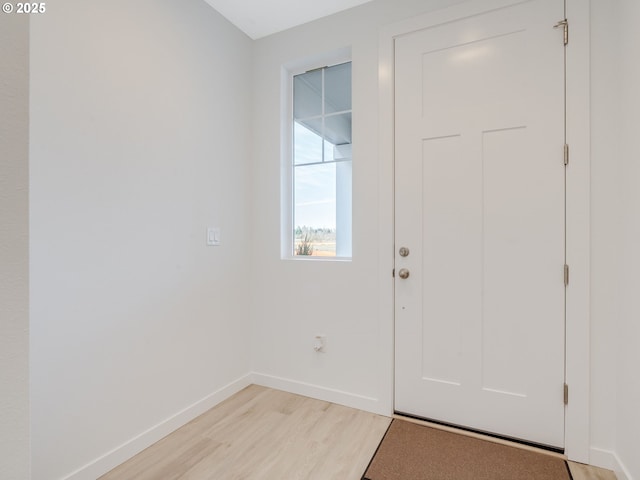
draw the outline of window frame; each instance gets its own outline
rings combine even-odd
[[[281,152],[281,233],[280,238],[281,260],[341,262],[351,262],[353,257],[353,222],[351,218],[351,233],[350,237],[351,249],[351,256],[331,256],[313,256],[295,255],[294,248],[295,244],[294,237],[294,212],[295,208],[294,187],[294,140],[293,136],[294,124],[294,77],[309,71],[342,64],[349,63],[353,66],[350,46],[341,49],[283,65],[281,72]],[[351,200],[353,197],[353,182],[351,182]],[[352,95],[352,113],[353,111],[353,93]],[[352,165],[353,159],[348,163]],[[350,206],[352,212],[352,199]]]

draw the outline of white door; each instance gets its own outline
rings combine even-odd
[[[395,53],[396,283],[396,411],[562,449],[564,442],[564,320],[565,298],[564,271],[565,256],[564,179],[564,55],[563,32],[552,27],[565,16],[562,0],[534,0],[435,26],[396,39]],[[400,247],[408,248],[408,256],[401,255]]]

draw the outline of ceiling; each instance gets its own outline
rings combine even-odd
[[[204,0],[232,23],[254,40],[299,25],[366,3],[372,0]]]

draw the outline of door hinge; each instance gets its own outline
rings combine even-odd
[[[564,266],[564,282],[565,286],[568,286],[569,284],[569,267],[566,263]]]
[[[562,27],[564,33],[563,37],[564,39],[564,43],[565,47],[568,43],[569,41],[569,27],[567,18],[562,20],[555,25],[554,24],[554,28],[558,28]]]
[[[567,384],[565,382],[563,392],[564,398],[563,396],[564,405],[568,405],[569,393],[569,388]]]
[[[570,145],[566,144],[564,146],[564,164],[566,167],[569,163],[569,146]]]

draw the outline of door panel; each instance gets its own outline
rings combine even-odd
[[[410,272],[409,279],[396,278],[396,411],[557,447],[563,447],[564,425],[563,385],[564,381],[564,166],[561,155],[564,142],[564,52],[561,32],[552,27],[563,15],[563,3],[556,0],[534,0],[437,26],[396,39],[396,247],[409,247],[409,257],[396,256],[396,269],[407,268]]]

